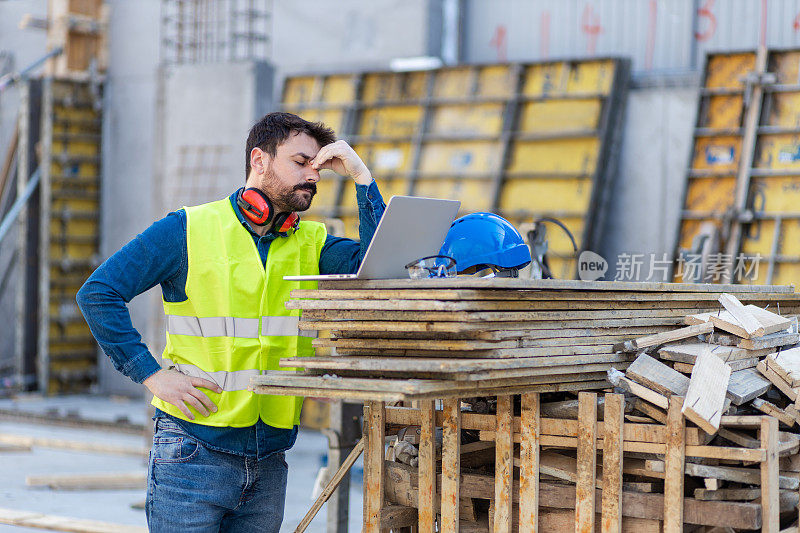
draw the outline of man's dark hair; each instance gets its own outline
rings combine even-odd
[[[292,113],[280,112],[274,112],[264,116],[250,130],[246,145],[246,180],[251,169],[250,160],[250,154],[253,148],[258,147],[272,157],[276,155],[278,146],[284,142],[292,135],[298,133],[306,133],[317,141],[321,147],[334,142],[336,138],[334,131],[326,126],[321,122],[309,122]]]

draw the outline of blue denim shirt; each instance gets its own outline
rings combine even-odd
[[[178,210],[157,221],[105,261],[88,279],[77,294],[77,302],[96,340],[118,370],[139,384],[161,368],[133,326],[126,304],[136,296],[160,283],[164,299],[169,302],[181,302],[187,299],[185,291],[188,269],[185,210]],[[244,428],[216,427],[183,421],[156,409],[156,416],[168,417],[180,425],[185,431],[211,448],[244,456],[260,458],[292,447],[298,428],[286,429],[270,427],[260,420],[253,426]],[[359,216],[359,241],[328,235],[321,252],[319,268],[321,274],[353,273],[357,270],[386,207],[374,180],[369,186],[355,184]],[[270,243],[280,236],[271,231],[261,237],[251,230],[235,200],[238,190],[230,196],[231,205],[242,224],[251,234],[265,266]]]

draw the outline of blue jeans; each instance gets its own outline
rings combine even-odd
[[[283,451],[259,460],[212,450],[187,434],[176,424],[164,418],[157,418],[153,446],[150,454],[146,508],[148,526],[151,532],[279,532],[283,517],[288,469]]]

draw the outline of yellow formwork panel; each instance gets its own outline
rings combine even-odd
[[[405,178],[386,179],[379,176],[374,176],[383,199],[387,203],[392,196],[397,195],[409,195],[410,181]],[[342,196],[341,207],[354,211],[357,210],[357,204],[355,186],[345,186]]]
[[[585,175],[592,174],[595,170],[598,156],[599,138],[576,138],[574,139],[559,139],[535,141],[519,141],[514,143],[511,160],[508,170],[510,174],[543,173],[568,173]]]
[[[98,204],[97,200],[89,198],[84,199],[76,198],[65,198],[53,198],[51,202],[52,210],[59,211],[63,209],[67,209],[73,211],[87,212],[88,211],[96,211],[98,208]]]
[[[365,74],[362,83],[362,94],[361,98],[364,103],[372,103],[384,101],[401,101],[420,100],[426,96],[428,72],[410,72],[408,73],[375,73]]]
[[[590,94],[594,93],[609,94],[615,71],[615,64],[613,60],[598,60],[600,61],[572,62],[568,63],[564,62],[533,65],[527,67],[523,87],[523,95],[534,97],[579,94]]]
[[[414,105],[406,105],[402,106],[389,106],[364,109],[358,134],[366,136],[395,137],[411,137],[417,133],[421,126],[424,111],[422,107]]]
[[[92,257],[97,251],[96,245],[92,244],[79,244],[71,243],[51,242],[50,249],[50,259],[55,260],[60,260],[64,259],[73,260],[82,260]]]
[[[796,176],[755,177],[751,179],[751,188],[750,195],[753,200],[753,209],[758,212],[773,214],[799,211],[800,203],[800,175]]]
[[[797,282],[800,278],[800,264],[786,262],[784,263],[777,263],[775,266],[771,283],[777,285],[797,285]],[[759,266],[759,279],[753,283],[762,284],[766,284],[767,265],[763,264]]]
[[[741,252],[747,255],[759,254],[763,256],[768,256],[771,252],[775,227],[775,220],[758,220],[744,227],[744,231],[742,239]],[[786,231],[790,233],[788,221],[781,224],[781,232]]]
[[[700,231],[701,227],[705,224],[711,224],[719,230],[721,230],[722,224],[719,219],[702,220],[686,219],[681,222],[678,244],[681,249],[692,249],[693,240]]]
[[[734,200],[734,196],[736,179],[734,175],[729,177],[697,178],[690,179],[687,188],[685,204],[685,209],[692,212],[701,212],[705,213],[709,212],[722,213],[729,209]]]
[[[796,170],[800,173],[800,135],[796,134],[783,134],[779,135],[761,135],[758,140],[756,150],[756,154],[753,167],[777,170]]]
[[[366,142],[357,144],[354,148],[371,171],[373,175],[380,176],[389,174],[404,173],[410,171],[412,149],[410,141],[408,142],[380,142],[372,143]]]
[[[767,125],[776,126],[790,128],[800,128],[800,93],[775,93],[770,95],[771,101],[769,108],[770,108]]]
[[[356,91],[355,75],[347,75],[333,75],[326,78],[324,82],[321,101],[327,104],[345,104],[355,101]]]
[[[737,173],[740,152],[741,138],[732,136],[719,136],[717,137],[701,137],[696,140],[692,163],[692,168],[698,170],[703,170],[716,172]]]
[[[56,175],[63,175],[85,177],[94,177],[99,176],[99,167],[94,163],[85,162],[75,163],[69,163],[65,165],[54,161],[51,165],[51,174]]]
[[[776,52],[771,54],[768,71],[777,75],[777,84],[788,85],[796,85],[800,84],[800,51],[796,51]]]
[[[288,105],[297,104],[308,104],[319,97],[314,93],[317,89],[318,79],[316,76],[305,76],[303,77],[289,77],[285,82],[283,96],[283,102]]]
[[[312,108],[300,109],[286,108],[287,112],[293,113],[310,122],[321,122],[335,131],[340,131],[344,126],[344,122],[346,114],[344,109],[316,109]]]
[[[443,178],[425,179],[421,178],[416,181],[414,191],[415,196],[452,199],[461,201],[461,210],[465,212],[490,211],[492,198],[490,193],[492,189],[492,181],[488,179],[451,179]]]
[[[536,213],[545,213],[566,212],[578,214],[583,214],[588,210],[593,189],[591,179],[587,178],[510,178],[505,180],[500,199],[500,208],[505,211],[526,210]]]
[[[557,100],[528,102],[522,106],[518,131],[522,132],[539,133],[555,133],[590,130],[597,129],[603,104],[599,99],[587,99],[585,100]]]
[[[454,133],[466,135],[487,135],[500,136],[502,129],[502,122],[504,105],[499,103],[486,103],[482,104],[446,105],[437,106],[433,109],[430,125],[430,132],[436,134],[450,134]]]
[[[420,174],[442,174],[454,176],[493,173],[498,171],[501,163],[501,146],[500,142],[484,141],[458,142],[428,142],[422,148],[420,167]]]
[[[435,73],[433,95],[436,98],[465,98],[470,94],[475,78],[475,70],[467,67],[449,68],[440,70]]]
[[[743,97],[740,95],[715,95],[708,98],[707,108],[703,110],[700,125],[702,127],[724,129],[731,129],[738,128],[742,125],[743,102]]]
[[[97,235],[98,229],[98,223],[94,220],[89,220],[73,218],[65,221],[57,217],[51,218],[50,229],[51,234],[58,234],[63,231],[70,235],[90,237]]]
[[[347,214],[349,215],[343,215],[340,217],[344,223],[345,231],[345,237],[352,239],[359,240],[359,234],[358,230],[359,226],[359,220],[357,215]]]
[[[705,86],[710,89],[742,89],[744,85],[742,81],[743,74],[755,69],[755,54],[751,53],[739,53],[737,54],[730,54],[710,56],[708,60]]]
[[[66,143],[58,141],[54,141],[52,144],[52,152],[57,155],[63,153],[76,156],[95,156],[99,154],[100,149],[99,144],[87,142],[70,142]]]
[[[513,95],[516,81],[514,74],[515,71],[507,65],[493,65],[479,68],[476,95],[483,97],[509,97]]]
[[[50,337],[59,337],[63,336],[76,338],[82,336],[90,336],[91,332],[85,321],[81,320],[76,320],[65,324],[61,324],[52,322],[49,325],[49,333]],[[54,312],[61,316],[78,317],[82,316],[77,306],[69,306],[63,303],[58,306],[58,309],[53,309],[54,306],[51,305],[51,314]]]

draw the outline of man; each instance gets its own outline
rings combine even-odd
[[[246,186],[221,200],[169,213],[109,258],[91,276],[78,293],[78,303],[96,339],[119,371],[151,390],[156,408],[154,441],[150,457],[146,509],[148,524],[152,531],[278,531],[283,517],[287,470],[283,452],[294,444],[302,398],[256,395],[246,390],[250,376],[277,368],[280,357],[313,354],[311,339],[297,329],[298,311],[285,310],[284,302],[293,288],[314,286],[313,282],[289,282],[281,279],[288,274],[355,273],[386,206],[367,167],[347,143],[335,140],[333,130],[288,113],[270,113],[252,127],[246,146]],[[321,223],[298,221],[296,213],[310,208],[322,168],[353,178],[359,207],[360,242],[328,235]],[[161,285],[167,322],[167,342],[162,369],[132,325],[125,303],[157,284]]]

